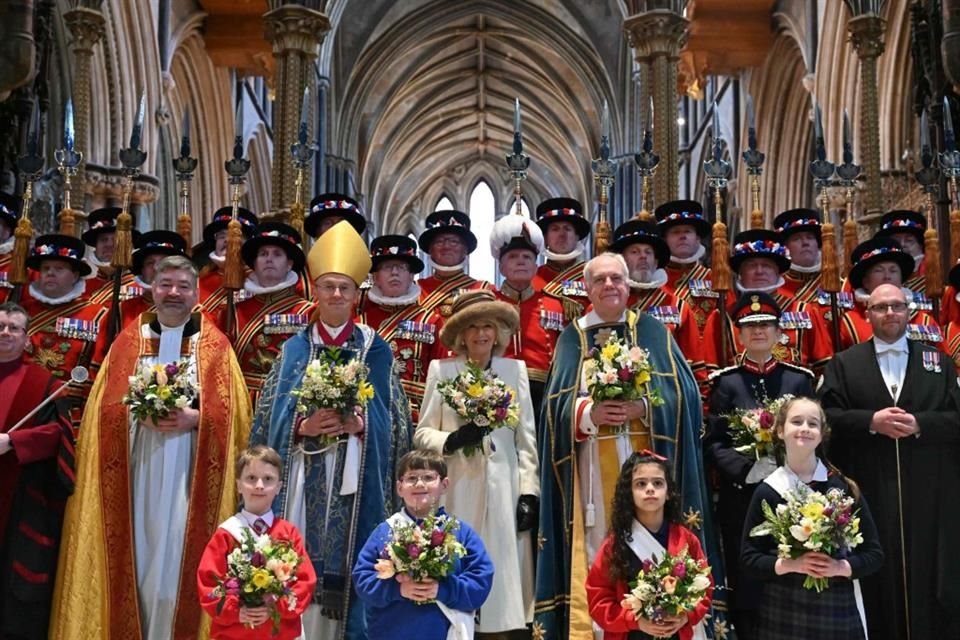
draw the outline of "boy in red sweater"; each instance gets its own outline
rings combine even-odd
[[[240,512],[221,523],[204,550],[197,575],[201,606],[212,618],[210,637],[216,640],[293,640],[302,634],[301,616],[311,601],[316,583],[316,575],[311,561],[307,555],[301,535],[294,525],[274,515],[271,506],[281,487],[282,460],[275,450],[262,444],[248,449],[241,454],[236,463],[237,488],[243,499],[243,507]],[[228,594],[221,609],[220,598],[215,591],[228,570],[227,556],[243,541],[245,529],[255,536],[268,535],[274,541],[287,540],[301,559],[292,588],[297,601],[291,605],[284,596],[274,604],[255,607],[243,607],[237,595]],[[280,613],[279,631],[275,633],[270,617],[273,607]]]

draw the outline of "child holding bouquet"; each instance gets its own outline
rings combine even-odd
[[[666,458],[646,450],[631,455],[622,466],[612,499],[610,531],[599,550],[587,578],[586,587],[590,614],[593,620],[604,631],[603,640],[626,640],[636,638],[677,638],[685,640],[706,638],[702,622],[712,603],[713,581],[705,555],[695,534],[678,523],[678,502]]]
[[[755,490],[745,524],[741,556],[744,578],[761,581],[761,598],[758,606],[757,637],[774,640],[785,638],[817,638],[821,640],[853,640],[866,638],[864,611],[857,579],[879,570],[884,559],[875,525],[856,485],[824,460],[821,449],[828,432],[824,414],[819,402],[806,398],[792,398],[782,405],[775,421],[775,435],[785,446],[786,460]]]
[[[197,574],[201,606],[212,618],[210,638],[228,640],[292,640],[302,634],[301,616],[312,600],[316,579],[314,568],[306,553],[301,534],[292,524],[274,515],[271,506],[281,486],[282,461],[275,449],[257,444],[243,452],[236,462],[237,487],[244,503],[241,511],[219,525],[204,551]]]
[[[471,640],[474,636],[474,615],[486,599],[492,587],[494,567],[479,536],[469,525],[445,512],[439,503],[449,484],[446,462],[440,454],[425,450],[412,450],[398,461],[396,491],[403,501],[405,507],[375,529],[360,552],[353,573],[355,591],[366,606],[367,629],[370,637],[385,640],[415,637],[419,640]]]

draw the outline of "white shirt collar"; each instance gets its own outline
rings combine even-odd
[[[273,511],[269,510],[265,513],[260,515],[254,514],[243,508],[238,515],[251,529],[258,518],[261,519],[267,524],[268,528],[272,527],[275,519]]]
[[[335,340],[349,323],[349,321],[337,327],[329,325],[321,320],[317,320],[323,326],[327,332]],[[323,344],[316,325],[313,325],[311,332],[314,344]]]
[[[584,329],[601,324],[605,324],[608,322],[599,317],[595,310],[592,310],[578,319],[577,322],[580,327]],[[621,315],[618,322],[626,322],[627,313],[626,309]]]
[[[816,467],[810,482],[824,482],[828,480],[828,469],[818,457]],[[785,463],[783,467],[794,486],[803,482],[797,474]]]
[[[875,349],[878,355],[891,352],[900,352],[905,354],[909,353],[908,343],[906,333],[897,340],[892,343],[885,342],[876,336],[872,338],[874,342]]]

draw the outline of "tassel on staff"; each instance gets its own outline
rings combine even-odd
[[[839,271],[835,254],[835,233],[831,220],[827,190],[837,169],[836,165],[826,159],[825,141],[820,106],[813,100],[814,130],[816,158],[810,163],[810,170],[818,196],[821,212],[822,225],[821,229],[822,243],[821,269],[824,289],[829,294],[831,311],[831,336],[834,352],[840,352],[840,337],[839,326],[840,318],[837,297],[840,288]],[[854,179],[861,169],[852,163],[852,149],[849,139],[849,122],[845,117],[844,150],[844,166],[848,169],[847,178]],[[827,265],[828,261],[832,264],[828,271]]]
[[[727,227],[723,220],[723,200],[722,191],[727,185],[732,173],[732,165],[722,158],[723,142],[720,131],[719,109],[717,103],[713,104],[713,151],[711,159],[704,161],[704,171],[708,177],[708,182],[714,192],[715,220],[712,230],[711,270],[712,288],[718,293],[717,307],[723,329],[720,333],[720,355],[718,364],[722,367],[727,365],[730,349],[728,331],[724,328],[728,327],[728,312],[726,304],[726,296],[732,287],[732,273],[729,263],[730,252]]]
[[[920,157],[921,167],[914,175],[926,195],[926,229],[923,236],[925,259],[925,292],[932,302],[934,317],[939,317],[940,305],[944,290],[944,284],[938,233],[934,221],[934,202],[933,195],[939,185],[940,176],[938,171],[933,165],[934,157],[930,143],[928,118],[925,108],[921,115],[920,129],[921,149]]]
[[[36,100],[33,105],[30,127],[28,132],[26,154],[17,158],[17,166],[25,184],[20,217],[14,231],[14,244],[12,252],[8,279],[13,288],[9,297],[11,302],[19,302],[23,288],[29,281],[26,260],[29,254],[30,244],[34,234],[34,229],[30,219],[30,210],[32,206],[34,182],[40,177],[46,160],[40,151],[40,131],[39,110]]]
[[[243,241],[242,226],[238,219],[242,187],[251,164],[249,160],[244,158],[242,103],[238,103],[235,123],[236,129],[232,159],[227,161],[224,166],[232,186],[232,218],[227,227],[227,234],[223,281],[223,286],[226,290],[227,313],[224,330],[227,337],[233,339],[236,332],[236,292],[243,288],[245,274],[241,251]]]
[[[59,234],[76,236],[76,226],[75,221],[77,212],[72,209],[71,202],[71,179],[77,172],[79,166],[83,160],[83,153],[74,149],[75,137],[72,98],[68,98],[65,108],[64,125],[64,146],[55,152],[55,158],[60,172],[64,179],[63,192],[63,206],[58,215],[59,223]]]
[[[741,155],[747,167],[747,172],[751,177],[751,192],[753,208],[750,215],[750,229],[761,229],[765,227],[765,216],[761,208],[761,201],[760,196],[761,192],[760,181],[765,155],[757,149],[757,145],[755,120],[752,97],[748,93],[746,102],[747,108],[748,136],[748,149]]]

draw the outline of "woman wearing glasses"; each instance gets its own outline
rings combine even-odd
[[[533,616],[533,548],[530,537],[538,513],[539,477],[534,420],[525,362],[500,357],[520,322],[516,308],[495,299],[493,293],[484,290],[462,294],[454,304],[453,311],[440,333],[441,341],[458,356],[432,361],[428,371],[420,417],[413,445],[443,453],[449,467],[450,486],[444,500],[445,507],[472,526],[486,543],[495,568],[492,591],[480,611],[477,638],[511,638],[513,633],[523,632]],[[497,410],[483,411],[494,394],[502,399]],[[507,386],[497,394],[492,391],[501,383]]]

